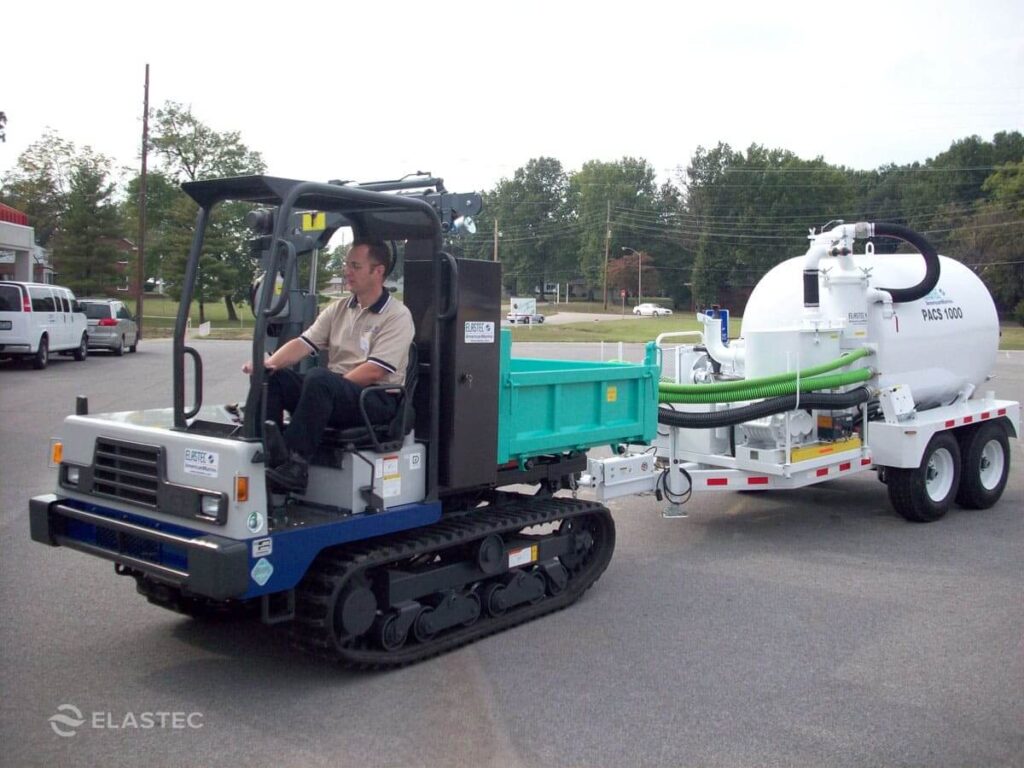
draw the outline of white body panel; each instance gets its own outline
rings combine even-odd
[[[775,338],[785,338],[787,333],[818,326],[827,332],[839,333],[845,350],[868,344],[874,346],[877,354],[861,362],[879,371],[878,386],[908,385],[919,408],[950,402],[960,393],[968,395],[986,380],[995,361],[999,335],[998,317],[991,298],[982,281],[960,262],[940,256],[941,274],[935,289],[921,300],[894,306],[890,315],[883,304],[865,301],[865,287],[902,287],[916,284],[924,274],[923,258],[916,254],[859,254],[843,259],[823,259],[819,311],[807,312],[803,305],[802,280],[803,260],[800,256],[777,265],[757,284],[744,311],[741,333],[746,340],[747,376],[766,375],[764,360],[776,359],[777,372],[786,370],[786,355],[795,356],[793,345],[776,347]],[[756,361],[757,374],[750,367],[751,360]]]
[[[155,509],[104,496],[78,493],[63,485],[57,490],[61,495],[140,515],[151,519],[238,539],[253,538],[267,533],[265,481],[263,463],[253,463],[253,459],[262,448],[260,443],[198,435],[171,429],[173,422],[172,408],[66,417],[60,436],[63,446],[63,463],[86,466],[92,465],[96,439],[103,437],[163,447],[165,451],[166,480],[177,484],[227,494],[229,505],[226,524],[218,525],[200,519],[168,514]],[[216,468],[204,471],[192,461],[186,463],[186,450],[216,455]],[[230,420],[221,407],[207,406],[200,410],[199,418],[230,424]],[[241,475],[249,478],[249,501],[237,502],[234,493],[235,477]],[[258,513],[256,520],[248,520],[253,511]]]

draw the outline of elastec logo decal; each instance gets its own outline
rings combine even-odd
[[[66,738],[75,736],[78,728],[86,722],[82,715],[81,711],[73,705],[67,704],[62,704],[57,709],[57,713],[53,715],[49,718],[50,726],[57,735]]]
[[[82,727],[95,730],[174,730],[199,729],[204,727],[203,714],[199,712],[171,711],[154,711],[114,713],[109,711],[95,711],[84,714],[77,706],[70,704],[63,704],[57,707],[57,712],[49,718],[50,725],[55,734],[63,738],[75,737]]]
[[[924,297],[925,304],[932,305],[951,304],[953,301],[942,287],[937,287]]]

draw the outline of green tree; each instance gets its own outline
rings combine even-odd
[[[694,299],[701,304],[716,303],[724,289],[750,289],[771,266],[806,250],[805,236],[807,223],[820,225],[852,208],[854,201],[854,189],[850,175],[843,169],[829,165],[821,157],[805,161],[788,150],[767,148],[754,144],[744,152],[733,151],[728,145],[721,143],[713,149],[698,148],[685,175],[689,222],[696,240],[693,274]]]
[[[501,231],[499,257],[503,265],[503,277],[507,290],[514,294],[529,292],[549,281],[567,280],[573,272],[571,246],[565,227],[568,180],[560,162],[550,157],[533,158],[524,166],[517,169],[511,179],[501,179],[492,191],[485,195],[484,213],[479,217],[477,238],[467,244],[470,250],[475,241],[476,255],[481,258],[491,258],[493,254],[493,225],[496,221]]]
[[[146,234],[144,278],[163,278],[163,264],[170,254],[171,248],[170,236],[171,220],[175,205],[184,197],[179,188],[167,175],[159,171],[150,171],[147,175],[146,220]],[[129,180],[127,187],[127,194],[121,205],[123,218],[125,222],[125,231],[133,237],[137,237],[139,222],[139,194],[141,183],[141,176],[137,175]],[[191,214],[194,218],[194,207]]]
[[[152,144],[163,164],[163,173],[175,183],[221,177],[264,173],[265,164],[260,153],[247,148],[237,131],[218,132],[206,125],[193,114],[191,109],[175,102],[167,102],[155,114]],[[224,301],[230,320],[237,320],[234,303],[248,296],[254,269],[246,244],[248,234],[243,221],[247,206],[239,203],[229,203],[217,207],[211,217],[201,258],[195,296],[199,306],[201,322],[205,320],[205,303],[219,297]],[[179,201],[169,208],[167,222],[154,222],[154,226],[166,226],[176,250],[164,259],[165,278],[169,279],[175,295],[180,296],[188,249],[179,250],[183,233],[192,231],[196,207],[182,192]]]
[[[80,295],[102,295],[118,278],[117,262],[123,258],[123,251],[116,246],[123,228],[118,208],[113,200],[114,185],[108,181],[108,169],[87,160],[79,160],[70,176],[70,186],[60,226],[53,241],[53,259],[62,283],[70,287]]]
[[[647,215],[656,210],[657,191],[654,170],[644,158],[625,157],[615,162],[589,161],[569,177],[569,205],[577,239],[579,270],[590,285],[603,286],[604,278],[606,234],[610,231],[609,258],[620,258],[623,246],[641,250],[650,250],[651,240]],[[610,217],[610,227],[605,226]]]
[[[1001,166],[987,177],[981,186],[986,198],[977,204],[974,212],[951,234],[950,245],[963,261],[972,264],[987,286],[1002,311],[1011,312],[1024,301],[1024,261],[1021,257],[1020,243],[1024,237],[1024,160]]]
[[[6,131],[7,117],[4,111],[0,110],[0,142],[6,142]]]
[[[36,243],[46,248],[56,232],[67,207],[71,184],[71,178],[80,159],[97,166],[103,164],[103,159],[87,147],[80,151],[73,144],[48,128],[40,139],[29,145],[19,156],[13,168],[8,171],[3,180],[3,197],[6,202],[27,214],[34,227]]]

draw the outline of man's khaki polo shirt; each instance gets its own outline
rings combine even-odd
[[[344,374],[367,361],[386,369],[387,375],[378,383],[388,385],[404,385],[408,359],[409,347],[414,337],[414,326],[410,311],[386,290],[371,307],[360,307],[356,296],[338,300],[327,306],[300,338],[315,352],[320,353],[326,348],[328,354],[327,367],[336,373]]]

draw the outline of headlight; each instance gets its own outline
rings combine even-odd
[[[68,467],[66,471],[66,480],[69,485],[79,485],[80,469],[77,467]]]
[[[211,495],[203,494],[201,497],[201,513],[205,516],[216,518],[219,514],[221,499],[220,495]]]

